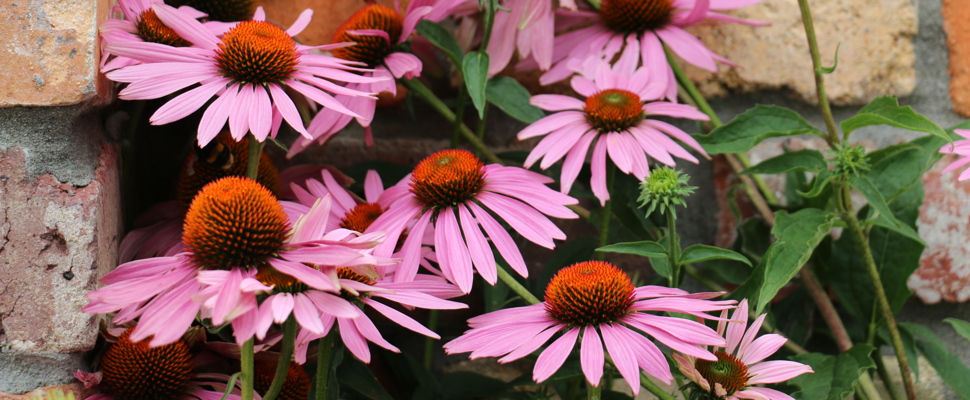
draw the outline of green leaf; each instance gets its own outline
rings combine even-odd
[[[638,242],[628,242],[618,243],[601,247],[596,249],[597,251],[617,253],[639,255],[645,257],[667,257],[666,249],[659,243],[654,241],[640,241]]]
[[[854,116],[842,122],[841,127],[846,137],[855,130],[863,127],[877,125],[887,125],[908,130],[928,133],[941,138],[949,140],[949,136],[944,130],[927,118],[917,113],[910,106],[900,107],[896,98],[891,96],[884,96],[875,99],[863,108]]]
[[[888,203],[894,201],[896,197],[921,182],[925,167],[931,154],[921,147],[912,143],[902,143],[881,149],[869,154],[870,170],[866,175],[879,190]],[[936,153],[935,149],[932,153]]]
[[[349,358],[343,362],[340,368],[335,368],[337,371],[337,378],[341,384],[351,389],[372,400],[394,400],[383,387],[367,366],[355,358]]]
[[[501,76],[490,79],[486,87],[486,98],[488,102],[496,106],[512,117],[525,123],[530,124],[544,117],[545,113],[540,109],[530,104],[531,94],[520,84],[514,78]]]
[[[882,194],[872,181],[866,176],[853,176],[850,180],[852,187],[859,191],[867,200],[871,209],[880,214],[868,220],[875,224],[897,232],[925,246],[925,242],[923,242],[918,233],[910,226],[898,220],[890,209],[885,199]]]
[[[756,107],[741,114],[725,125],[717,128],[707,135],[694,135],[694,137],[704,148],[710,154],[737,153],[745,152],[767,138],[805,134],[824,135],[793,110],[775,106],[756,105]]]
[[[505,391],[508,386],[504,381],[468,371],[457,371],[445,375],[442,380],[442,392],[445,399],[487,398],[497,395]]]
[[[819,196],[827,188],[829,183],[834,177],[830,170],[825,169],[818,174],[813,181],[811,189],[807,192],[803,192],[799,191],[798,193],[807,198],[813,198]]]
[[[489,56],[486,52],[476,51],[465,55],[462,61],[462,67],[463,77],[470,97],[476,109],[478,110],[479,118],[483,118],[486,104],[486,90],[488,79]]]
[[[446,28],[437,23],[427,20],[423,20],[415,27],[418,33],[444,52],[447,57],[457,66],[461,65],[463,54],[460,47],[455,39]]]
[[[823,210],[811,208],[800,210],[792,214],[782,211],[775,212],[775,225],[771,232],[777,241],[771,245],[749,279],[731,294],[732,298],[739,299],[743,297],[750,299],[756,313],[760,314],[765,306],[777,293],[800,269],[808,260],[816,247],[828,234],[836,216]]]
[[[717,259],[723,259],[741,262],[751,266],[751,262],[744,256],[736,252],[729,250],[707,245],[696,244],[684,249],[679,262],[683,265]]]
[[[969,322],[954,318],[945,318],[944,321],[951,324],[955,328],[956,332],[968,340],[970,340],[970,322]]]
[[[838,54],[841,44],[842,43],[838,43],[835,51],[834,62],[834,63],[832,67],[820,67],[820,70],[822,74],[829,74],[833,73],[836,69],[838,65]]]
[[[948,350],[942,341],[931,331],[927,328],[916,324],[901,323],[900,327],[909,330],[916,338],[917,347],[926,359],[930,363],[947,385],[957,393],[962,399],[970,400],[970,378],[970,369],[958,357]]]
[[[800,400],[817,399],[842,400],[854,392],[853,385],[860,375],[869,369],[875,368],[875,364],[869,355],[875,348],[868,344],[856,344],[849,350],[836,356],[817,353],[804,354],[792,357],[794,361],[810,365],[815,372],[800,375],[790,380],[790,383],[800,386],[801,390],[792,394],[792,397]]]
[[[805,171],[818,172],[827,169],[827,163],[825,158],[819,151],[807,149],[793,152],[788,152],[764,161],[743,171],[741,175],[756,174],[776,174],[785,173],[793,171]]]

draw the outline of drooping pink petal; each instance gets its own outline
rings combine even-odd
[[[581,365],[588,382],[594,386],[598,386],[602,377],[605,360],[604,358],[603,345],[598,334],[594,326],[588,326],[584,328],[580,352]]]
[[[812,368],[807,365],[792,361],[782,360],[762,362],[748,367],[748,372],[751,377],[748,381],[749,384],[762,384],[783,382],[805,373],[809,373],[813,372]]]
[[[559,338],[552,343],[541,353],[536,361],[533,373],[533,377],[536,382],[542,382],[546,380],[561,367],[576,344],[579,332],[579,328],[574,328],[567,331]]]

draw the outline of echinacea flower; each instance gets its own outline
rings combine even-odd
[[[119,94],[120,99],[155,99],[194,86],[161,106],[149,119],[153,125],[165,124],[181,119],[206,105],[213,96],[218,96],[206,109],[199,124],[198,136],[199,146],[205,146],[220,132],[227,121],[233,138],[238,140],[250,132],[260,141],[277,132],[282,119],[302,135],[308,136],[296,106],[284,89],[288,88],[323,106],[348,115],[358,116],[326,92],[354,96],[368,96],[372,94],[343,87],[330,81],[370,83],[382,80],[351,73],[361,69],[353,67],[354,63],[328,56],[309,53],[311,49],[331,50],[347,44],[311,47],[297,44],[292,38],[309,24],[312,10],[305,10],[288,30],[284,30],[266,21],[262,8],[257,9],[253,20],[240,22],[220,37],[204,28],[200,22],[180,14],[172,7],[155,3],[151,8],[162,22],[195,46],[176,48],[155,43],[117,43],[105,47],[114,54],[137,59],[144,63],[111,71],[107,75],[112,81],[130,83]]]
[[[320,314],[324,327],[323,331],[318,333],[304,327],[298,334],[296,340],[295,358],[298,363],[306,362],[306,355],[310,342],[330,334],[337,335],[349,351],[362,362],[369,363],[371,358],[368,341],[390,351],[399,352],[399,349],[383,338],[378,329],[362,309],[368,307],[399,325],[417,333],[436,339],[441,339],[438,335],[407,315],[377,300],[381,299],[397,303],[404,306],[438,310],[449,310],[467,308],[465,304],[444,299],[464,294],[454,286],[437,277],[419,275],[411,282],[391,282],[381,277],[371,278],[350,267],[337,268],[338,281],[341,288],[341,296],[357,305],[355,317],[350,318],[329,314]],[[339,329],[332,329],[335,323]]]
[[[746,298],[738,304],[730,319],[726,319],[727,310],[722,311],[717,333],[726,339],[725,346],[716,346],[713,350],[718,360],[700,359],[690,354],[673,354],[681,372],[701,390],[719,399],[735,400],[744,399],[793,400],[790,396],[777,390],[752,385],[784,382],[801,374],[814,372],[811,367],[797,362],[784,360],[764,361],[768,356],[774,354],[788,340],[779,334],[767,334],[756,338],[766,315],[762,314],[748,327],[748,304]]]
[[[228,176],[245,176],[249,155],[249,138],[245,137],[240,141],[235,141],[225,129],[214,140],[204,147],[197,147],[187,156],[179,175],[176,187],[176,200],[160,203],[152,207],[137,218],[134,223],[137,228],[127,233],[119,246],[119,261],[126,262],[138,259],[157,256],[173,256],[186,250],[182,240],[182,227],[185,214],[198,191],[207,184]],[[280,192],[280,174],[269,157],[263,152],[258,165],[257,181],[269,189],[274,195]]]
[[[102,48],[108,45],[129,42],[135,43],[144,42],[156,43],[176,47],[184,47],[191,46],[190,42],[182,38],[179,34],[162,22],[151,7],[152,3],[162,3],[162,0],[119,0],[117,7],[121,12],[122,19],[112,18],[107,19],[100,25],[101,44]],[[116,56],[112,52],[104,50],[102,55],[101,70],[105,72],[140,63],[138,60],[122,56]],[[190,7],[180,7],[176,11],[191,19],[203,18],[206,14]],[[218,29],[209,24],[203,25],[213,30]]]
[[[372,248],[382,235],[376,234],[345,241],[321,237],[324,223],[313,215],[298,222],[291,234],[290,223],[279,202],[265,187],[247,178],[227,177],[205,186],[195,198],[186,216],[183,237],[187,251],[171,257],[157,257],[125,263],[100,280],[109,286],[87,293],[91,303],[84,307],[84,312],[99,313],[119,311],[114,320],[117,324],[139,318],[139,323],[132,334],[133,341],[153,336],[151,344],[156,346],[173,342],[181,336],[201,310],[216,326],[232,320],[237,339],[241,342],[256,334],[254,312],[257,305],[256,295],[273,289],[256,279],[258,268],[270,269],[282,275],[294,278],[306,287],[320,292],[321,304],[336,296],[321,296],[326,291],[338,293],[337,286],[328,274],[305,264],[338,265],[374,265],[377,259],[361,249]],[[298,315],[299,322],[316,327],[315,322]],[[233,320],[240,315],[247,317],[239,321]]]
[[[510,362],[529,355],[557,336],[537,358],[532,376],[536,382],[543,382],[561,367],[578,342],[583,373],[591,385],[598,386],[604,371],[605,358],[607,354],[635,394],[639,391],[639,369],[667,383],[674,381],[668,363],[651,337],[671,348],[702,359],[717,360],[714,355],[699,346],[724,344],[724,339],[711,329],[698,322],[680,318],[655,315],[648,312],[677,312],[710,318],[703,312],[733,308],[733,301],[709,301],[722,293],[701,293],[691,294],[679,289],[654,286],[634,287],[629,277],[614,265],[599,260],[574,264],[562,269],[552,278],[546,289],[544,302],[524,307],[504,309],[469,319],[470,330],[443,346],[448,354],[471,352],[470,358],[501,357],[499,363]]]
[[[642,181],[649,175],[648,156],[665,165],[675,165],[672,155],[697,164],[698,160],[673,139],[678,140],[706,156],[705,152],[695,139],[675,126],[651,117],[658,116],[708,120],[707,116],[691,106],[659,101],[663,87],[649,81],[646,67],[635,68],[632,63],[618,63],[613,67],[601,62],[592,79],[578,75],[573,77],[571,85],[576,92],[585,97],[585,101],[568,96],[551,94],[532,96],[530,103],[545,110],[556,112],[528,126],[518,133],[519,140],[546,135],[530,153],[524,164],[529,167],[541,159],[540,168],[546,169],[564,157],[560,181],[562,193],[568,193],[584,163],[588,150],[592,145],[592,155],[590,163],[592,191],[602,204],[610,198],[606,180],[607,155],[621,172],[633,175]]]
[[[959,156],[960,158],[949,165],[943,170],[941,174],[945,174],[949,172],[965,166],[970,162],[970,129],[955,129],[954,132],[955,133],[965,138],[965,139],[954,141],[953,145],[947,144],[940,148],[939,152],[945,154],[954,154]],[[958,181],[962,181],[970,178],[970,169],[962,172],[958,177]]]
[[[558,12],[560,20],[569,21],[567,26],[556,27],[558,31],[581,27],[556,37],[553,52],[553,67],[540,77],[540,84],[548,84],[566,79],[576,71],[582,71],[590,60],[611,62],[623,50],[624,54],[617,62],[628,62],[636,66],[641,64],[651,71],[651,80],[660,83],[667,98],[674,100],[676,96],[676,83],[664,52],[664,45],[690,64],[711,71],[716,71],[716,61],[732,65],[729,61],[711,51],[698,39],[683,29],[704,21],[732,22],[755,26],[768,24],[767,22],[742,19],[723,14],[716,11],[735,9],[757,3],[762,0],[603,0],[598,11],[580,10]]]
[[[554,239],[564,240],[566,235],[546,217],[578,218],[567,206],[578,201],[544,186],[553,180],[540,174],[516,167],[507,167],[496,164],[486,166],[470,152],[463,150],[443,150],[429,156],[420,162],[411,173],[381,196],[393,201],[390,206],[371,226],[371,230],[387,232],[388,239],[375,250],[376,255],[390,255],[395,249],[398,237],[417,218],[401,248],[403,259],[395,275],[395,281],[407,281],[415,276],[421,253],[421,246],[426,230],[434,229],[434,247],[441,270],[446,278],[467,294],[472,288],[473,267],[487,282],[494,284],[497,280],[497,272],[491,246],[493,245],[514,270],[524,277],[529,274],[518,247],[492,213],[509,224],[514,230],[530,241],[546,248],[555,248]]]
[[[371,224],[389,207],[388,199],[384,198],[385,204],[380,203],[381,196],[385,190],[379,174],[373,170],[367,171],[364,183],[364,198],[361,199],[340,185],[338,181],[329,170],[324,169],[320,171],[320,180],[311,178],[307,179],[303,182],[290,182],[290,189],[300,205],[311,207],[317,200],[330,195],[333,200],[330,210],[331,217],[327,220],[327,229],[331,230],[339,228],[344,228],[359,232],[366,232]],[[298,212],[301,208],[296,207],[291,203],[284,203],[284,207],[290,207],[287,212],[291,213]]]
[[[88,397],[86,400],[140,399],[145,400],[181,400],[185,399],[214,400],[221,399],[224,393],[204,389],[203,386],[226,387],[226,381],[211,381],[217,374],[196,374],[193,370],[193,359],[188,345],[182,339],[162,346],[150,346],[147,341],[133,341],[130,336],[133,328],[129,328],[113,343],[109,345],[100,362],[100,373],[93,374],[79,371],[74,374],[82,381],[98,386],[102,393]],[[238,388],[229,395],[228,399],[241,399]]]
[[[438,21],[447,16],[452,0],[416,0],[410,2],[403,16],[392,8],[377,4],[366,4],[335,30],[332,43],[354,42],[353,46],[342,47],[332,50],[333,56],[340,59],[360,63],[374,70],[365,72],[364,76],[382,77],[386,80],[374,82],[348,83],[348,88],[367,93],[379,93],[386,92],[397,95],[397,86],[393,78],[413,79],[421,75],[422,61],[401,46],[409,39],[418,23],[424,19]],[[370,126],[376,109],[376,99],[357,96],[337,95],[336,99],[358,114],[356,117],[334,110],[322,109],[306,129],[311,136],[298,138],[290,148],[288,156],[293,156],[312,144],[323,144],[346,126],[354,118],[365,130],[365,143],[369,146],[374,143]]]

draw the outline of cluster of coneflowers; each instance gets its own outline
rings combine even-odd
[[[597,8],[567,0],[507,0],[490,21],[475,0],[412,0],[405,11],[368,3],[337,29],[331,44],[309,46],[292,39],[311,23],[312,11],[304,11],[286,29],[270,22],[251,2],[120,0],[118,16],[102,24],[103,72],[120,86],[123,100],[167,99],[148,120],[163,125],[202,111],[196,137],[198,147],[185,159],[176,200],[150,209],[121,244],[122,265],[102,278],[103,287],[90,293],[86,312],[111,314],[111,323],[128,329],[112,333],[98,372],[77,375],[104,392],[93,399],[256,398],[306,399],[311,381],[301,366],[315,355],[329,354],[334,339],[365,364],[371,360],[370,344],[398,352],[370,319],[376,313],[407,329],[437,339],[438,335],[408,315],[405,309],[447,310],[467,307],[450,299],[472,292],[475,273],[492,286],[507,272],[497,264],[506,264],[523,278],[530,274],[517,238],[551,249],[567,237],[550,219],[578,218],[569,192],[589,157],[592,191],[602,205],[611,198],[606,171],[611,167],[645,181],[650,175],[651,162],[674,166],[674,157],[697,163],[686,147],[707,156],[690,135],[655,116],[704,120],[708,117],[691,106],[676,103],[676,87],[663,46],[690,63],[712,71],[721,58],[681,28],[708,20],[761,25],[716,12],[754,3],[746,0],[604,0]],[[778,335],[757,336],[763,316],[748,327],[746,301],[714,300],[723,293],[690,293],[677,288],[635,285],[623,271],[608,262],[589,260],[561,269],[546,287],[545,301],[470,318],[471,330],[444,345],[447,352],[512,361],[538,352],[533,377],[544,382],[563,365],[576,346],[589,388],[599,388],[606,368],[615,368],[636,394],[642,372],[669,384],[675,380],[665,347],[698,392],[711,398],[790,398],[782,392],[754,385],[784,381],[812,369],[791,361],[764,361],[786,341]],[[396,93],[398,81],[420,80],[423,61],[409,51],[419,22],[455,18],[458,42],[467,50],[482,45],[490,57],[489,76],[507,69],[516,58],[515,69],[541,68],[543,84],[566,80],[580,97],[539,94],[530,103],[552,113],[518,132],[519,140],[543,136],[523,164],[548,169],[562,159],[558,191],[547,186],[556,180],[521,167],[484,163],[470,151],[445,149],[426,157],[404,179],[386,189],[378,173],[369,171],[360,196],[347,190],[347,177],[333,168],[299,168],[279,173],[259,147],[286,125],[301,136],[289,147],[290,155],[325,142],[355,120],[366,129],[369,144],[378,93]],[[237,382],[232,371],[208,369],[194,356],[215,353],[242,372]],[[204,335],[205,330],[231,332],[234,351]],[[319,393],[329,361],[320,355],[316,385]],[[716,331],[702,321],[717,321]]]

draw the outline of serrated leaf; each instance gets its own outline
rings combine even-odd
[[[869,154],[870,170],[866,175],[881,192],[887,203],[891,203],[899,195],[921,182],[924,172],[924,167],[927,163],[930,154],[920,146],[912,143],[903,143],[884,148]]]
[[[540,109],[530,104],[531,94],[520,84],[514,78],[501,76],[490,79],[486,87],[486,100],[490,103],[496,106],[512,117],[524,123],[530,124],[544,117],[545,113]]]
[[[789,136],[804,134],[824,135],[793,110],[775,106],[757,105],[756,107],[741,114],[728,123],[715,129],[709,135],[694,135],[694,137],[704,148],[710,154],[739,153],[746,152],[763,140],[774,137]]]
[[[858,175],[851,177],[850,182],[853,188],[859,191],[867,200],[871,209],[880,214],[868,220],[873,223],[899,233],[925,246],[925,242],[921,239],[919,235],[913,228],[897,219],[890,209],[885,199],[879,190],[867,176]]]
[[[486,91],[488,80],[489,57],[487,53],[482,51],[475,51],[465,55],[462,61],[462,70],[465,83],[469,96],[478,112],[479,118],[483,118],[486,104]]]
[[[442,50],[445,54],[456,66],[460,66],[462,63],[463,54],[459,45],[455,39],[448,30],[437,23],[427,20],[422,20],[416,27],[417,32],[438,48]]]
[[[808,171],[817,173],[828,168],[825,157],[817,150],[806,149],[798,151],[788,152],[764,161],[743,171],[741,175],[756,174],[776,174],[785,173],[793,171]]]
[[[792,394],[794,398],[801,400],[818,399],[842,400],[854,392],[853,385],[860,375],[869,369],[875,368],[875,364],[868,355],[876,348],[866,343],[856,345],[847,351],[835,356],[816,353],[805,354],[792,357],[792,360],[811,366],[814,372],[799,375],[788,382],[800,386],[801,390]]]
[[[943,320],[952,325],[956,332],[968,340],[970,340],[970,322],[954,318],[947,318]]]
[[[964,400],[970,400],[970,378],[970,369],[955,355],[949,351],[941,340],[931,331],[927,328],[916,324],[901,323],[899,328],[904,328],[914,335],[917,347],[926,359],[943,379],[946,384]]]
[[[836,216],[823,210],[811,208],[789,214],[783,210],[775,213],[775,225],[771,232],[777,241],[771,245],[749,279],[731,294],[732,299],[748,298],[754,306],[755,313],[761,314],[763,308],[809,259],[816,246],[827,236]]]
[[[854,116],[842,122],[841,127],[847,138],[854,130],[864,127],[876,125],[887,125],[908,130],[928,133],[944,139],[949,140],[949,135],[940,127],[929,119],[917,113],[910,106],[900,107],[896,98],[891,96],[884,96],[875,99],[863,108]]]
[[[687,264],[695,263],[718,259],[731,260],[741,262],[751,266],[751,262],[743,255],[733,251],[712,246],[703,245],[699,244],[695,244],[685,249],[681,255],[680,264]]]

